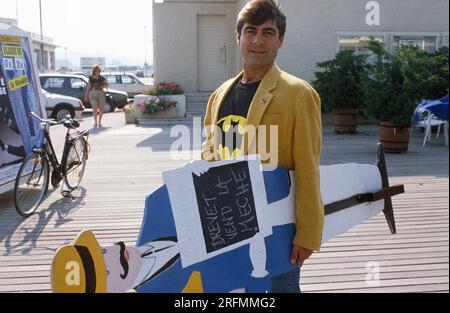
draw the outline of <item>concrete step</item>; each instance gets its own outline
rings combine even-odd
[[[206,106],[204,107],[191,107],[187,106],[185,111],[188,112],[205,112],[206,110]]]
[[[197,109],[186,109],[186,113],[204,113],[206,112],[206,108],[201,108]]]
[[[196,102],[186,101],[186,105],[190,107],[205,107],[207,106],[207,102]]]
[[[197,113],[188,113],[190,114],[186,114],[186,118],[188,118],[192,119],[193,117],[197,117],[202,119],[203,121],[204,117],[204,112],[203,114]]]
[[[206,107],[191,107],[187,106],[185,111],[188,112],[199,112],[203,111],[204,112],[206,111]]]
[[[186,96],[186,99],[191,100],[204,101],[204,100],[208,101],[209,97],[210,96]]]
[[[187,107],[186,110],[186,112],[204,112],[206,111],[206,107]]]
[[[211,93],[196,93],[192,94],[186,94],[186,101],[192,101],[197,102],[195,101],[206,102],[209,100]]]
[[[186,97],[208,97],[213,93],[211,92],[202,92],[194,93],[190,92],[192,93],[185,93]]]
[[[200,92],[198,93],[190,93],[186,94],[186,116],[187,118],[192,120],[193,117],[200,117],[202,121],[203,121],[207,106],[208,101],[212,92]]]
[[[203,119],[204,121],[203,115],[195,114],[197,115],[186,116],[186,118],[161,119],[137,119],[137,124],[143,126],[162,127],[166,126],[183,125],[193,125],[194,121],[196,122],[198,120],[203,126]]]
[[[192,125],[193,123],[192,117],[188,118],[184,118],[170,119],[137,119],[137,124],[141,126],[163,127],[165,126],[186,125]]]
[[[208,102],[206,101],[186,101],[186,105],[188,105],[194,107],[206,107]]]

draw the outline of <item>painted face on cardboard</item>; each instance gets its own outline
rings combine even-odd
[[[240,34],[237,35],[237,41],[239,45],[243,59],[244,67],[254,70],[262,69],[273,65],[277,56],[278,50],[283,46],[284,38],[280,38],[278,26],[274,20],[269,20],[258,26],[253,24],[245,23]]]
[[[140,271],[142,263],[141,253],[136,247],[127,247],[122,241],[112,246],[102,248],[107,270],[107,291],[110,293],[124,292],[133,288],[133,285]]]

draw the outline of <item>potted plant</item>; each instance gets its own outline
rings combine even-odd
[[[431,72],[428,81],[428,88],[427,94],[425,99],[439,99],[449,94],[449,48],[444,46],[434,53],[428,55],[429,61],[429,68]]]
[[[142,95],[135,96],[135,103],[139,104],[146,101],[156,101],[157,98],[163,97],[168,100],[176,103],[176,116],[173,117],[184,118],[185,116],[185,108],[186,102],[184,92],[180,85],[173,82],[167,83],[163,82],[157,84]]]
[[[132,105],[128,104],[122,108],[122,112],[124,113],[126,124],[135,124],[136,118],[134,114],[134,108]]]
[[[385,151],[389,153],[404,153],[408,151],[409,136],[410,125],[413,112],[418,103],[425,97],[429,89],[429,81],[430,77],[428,56],[426,52],[416,47],[401,47],[396,54],[392,54],[387,51],[382,43],[372,40],[369,43],[369,50],[372,51],[375,59],[369,66],[369,79],[363,82],[365,98],[365,113],[378,121],[380,141],[384,146]]]
[[[156,97],[143,101],[139,105],[140,109],[142,112],[142,118],[158,119],[175,118],[177,115],[176,107],[177,109],[177,102],[172,100],[165,97]]]
[[[321,97],[323,109],[325,113],[334,112],[334,124],[336,133],[346,133],[355,134],[357,127],[357,117],[359,113],[363,99],[363,92],[361,86],[361,81],[366,79],[366,62],[367,56],[352,50],[342,50],[336,54],[334,59],[316,64],[322,70],[315,73],[316,78],[313,85]]]

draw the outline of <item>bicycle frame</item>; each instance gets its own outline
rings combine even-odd
[[[61,167],[59,162],[57,158],[49,133],[49,125],[46,125],[45,129],[44,130],[44,134],[45,140],[43,149],[53,169],[59,174],[61,173]]]
[[[79,132],[78,130],[74,136],[70,133],[70,129],[68,128],[66,133],[64,146],[63,153],[61,158],[61,162],[58,161],[52,141],[50,135],[49,131],[50,125],[47,124],[44,129],[44,136],[45,140],[42,148],[34,149],[45,153],[53,169],[58,176],[59,180],[65,178],[67,174],[66,171],[66,164],[69,152],[71,147],[78,138],[82,136],[86,138],[86,143],[88,142],[89,132],[87,131]]]

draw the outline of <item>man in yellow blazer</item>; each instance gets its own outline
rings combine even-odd
[[[239,13],[237,25],[237,40],[243,59],[243,71],[236,77],[224,83],[210,96],[204,121],[207,138],[202,145],[202,159],[213,161],[254,153],[259,153],[264,164],[282,166],[295,172],[296,194],[296,234],[292,244],[291,262],[300,268],[313,252],[320,249],[324,217],[324,211],[320,191],[319,161],[321,150],[321,117],[320,98],[313,88],[305,81],[280,70],[275,63],[278,50],[283,44],[286,27],[286,18],[276,0],[252,0]],[[299,292],[299,270],[272,279],[271,292]],[[260,141],[262,125],[277,126],[278,132],[270,134],[266,131],[266,137]],[[267,149],[273,141],[279,139],[275,149]]]

